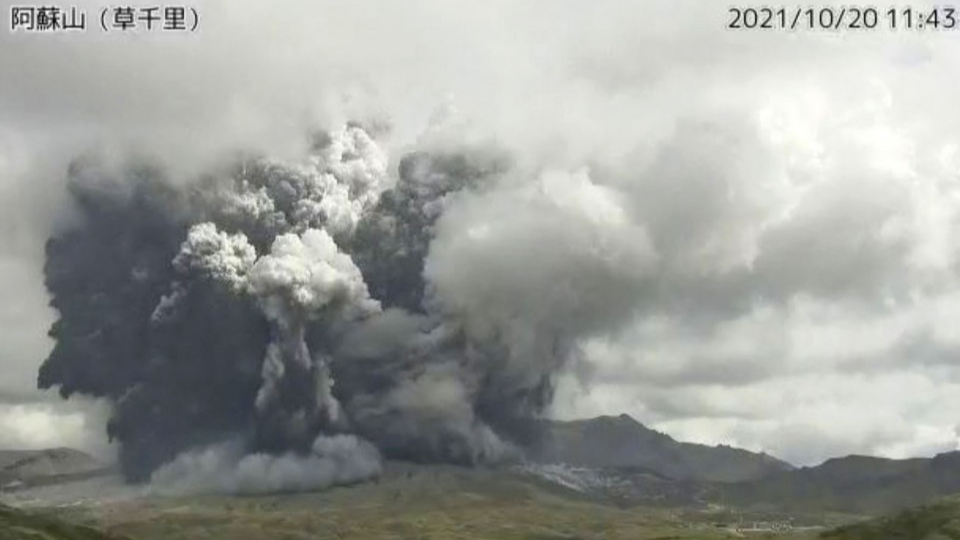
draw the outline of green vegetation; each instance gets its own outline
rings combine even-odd
[[[46,515],[24,512],[0,505],[0,540],[115,540],[117,537],[107,535],[91,527],[69,523]]]
[[[662,508],[618,507],[597,502],[552,485],[504,471],[467,469],[439,466],[421,467],[409,466],[391,472],[378,482],[333,489],[318,493],[256,497],[201,497],[133,500],[94,507],[85,512],[65,509],[64,517],[85,522],[111,532],[139,540],[302,540],[332,539],[357,540],[403,539],[418,540],[707,540],[739,537],[725,528],[734,518],[721,512],[694,513]],[[782,538],[811,539],[815,537],[787,533]],[[761,532],[748,538],[781,538]]]
[[[960,540],[960,498],[952,497],[926,505],[903,511],[892,516],[880,518],[856,524],[841,527],[822,534],[821,538],[833,540]]]
[[[960,452],[949,452],[927,459],[896,460],[859,456],[832,459],[819,466],[775,474],[756,481],[719,486],[722,502],[731,506],[756,509],[788,509],[792,511],[821,512],[831,511],[874,516],[907,508],[915,505],[960,492]]]

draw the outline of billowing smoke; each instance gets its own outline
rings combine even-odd
[[[247,454],[245,446],[234,442],[228,442],[185,453],[172,462],[158,469],[153,476],[152,488],[156,493],[177,495],[200,493],[212,491],[250,495],[278,492],[293,492],[314,490],[330,486],[347,484],[376,476],[381,472],[380,455],[371,444],[350,435],[336,435],[331,437],[319,436],[308,454],[288,453],[277,455],[261,453]]]
[[[379,474],[381,457],[472,464],[513,458],[520,450],[509,441],[518,422],[540,415],[551,402],[556,374],[576,361],[579,340],[629,319],[655,256],[645,231],[630,222],[617,193],[593,182],[587,173],[540,172],[532,183],[500,152],[474,149],[409,152],[392,171],[385,151],[363,126],[350,125],[316,137],[309,157],[294,164],[249,155],[188,185],[173,184],[160,169],[138,166],[117,172],[90,159],[78,161],[69,170],[70,190],[80,214],[76,224],[48,241],[45,279],[60,317],[49,332],[57,343],[40,371],[40,387],[58,387],[64,397],[81,394],[107,398],[114,406],[107,433],[120,444],[120,461],[126,477],[176,491],[217,490],[246,493],[310,489],[361,480]]]

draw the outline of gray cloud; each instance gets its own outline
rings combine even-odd
[[[389,120],[386,144],[392,168],[409,148],[455,148],[493,141],[517,163],[510,176],[488,191],[455,201],[439,225],[427,272],[451,311],[476,313],[475,332],[514,331],[519,344],[526,324],[566,331],[582,349],[588,385],[568,381],[554,407],[560,415],[630,412],[681,437],[759,447],[804,463],[851,451],[896,455],[957,446],[950,412],[957,381],[950,368],[960,337],[951,324],[958,314],[956,225],[960,216],[958,114],[950,96],[960,55],[944,36],[869,34],[746,33],[723,30],[724,8],[697,2],[456,2],[288,3],[206,1],[197,3],[204,17],[200,33],[187,37],[50,36],[0,35],[0,239],[0,277],[6,302],[0,308],[1,397],[10,418],[33,418],[23,406],[59,419],[32,389],[37,367],[50,346],[44,332],[51,320],[39,275],[42,239],[71,217],[62,188],[67,162],[82,151],[96,149],[120,161],[131,150],[151,154],[184,178],[222,159],[224,152],[243,146],[286,158],[303,152],[303,132],[357,118]],[[0,423],[0,439],[23,444],[21,420]],[[500,241],[496,252],[482,245],[486,233]]]

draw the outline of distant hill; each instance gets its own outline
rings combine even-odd
[[[664,434],[648,428],[627,415],[619,415],[567,422],[539,421],[518,431],[520,444],[525,447],[531,461],[541,464],[561,464],[565,466],[531,466],[528,471],[548,480],[591,495],[644,504],[716,505],[761,511],[834,512],[859,515],[878,515],[960,492],[960,452],[945,453],[935,457],[898,460],[864,456],[850,456],[831,459],[815,467],[796,468],[771,456],[726,446],[709,446],[679,442]]]
[[[80,451],[67,448],[57,448],[41,450],[0,450],[0,491],[14,489],[24,485],[35,485],[85,477],[105,471],[105,466],[94,458]]]
[[[563,463],[575,466],[597,468],[624,468],[641,469],[676,480],[719,482],[736,482],[754,480],[773,474],[792,470],[794,466],[768,455],[722,445],[712,446],[679,442],[667,435],[648,428],[628,415],[604,416],[591,419],[564,422],[560,421],[540,420],[512,430],[521,434],[517,437],[531,460],[543,463]]]
[[[940,497],[960,492],[960,452],[949,452],[934,457],[898,460],[861,456],[851,456],[829,460],[818,466],[777,473],[761,479],[723,487],[722,491],[728,503],[746,506],[840,511],[861,514],[876,514],[904,508]]]

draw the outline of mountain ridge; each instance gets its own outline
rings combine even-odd
[[[712,446],[679,441],[668,435],[650,428],[626,414],[615,416],[600,416],[595,418],[564,421],[542,419],[528,422],[523,427],[526,432],[520,442],[530,460],[547,463],[565,463],[574,466],[608,468],[641,468],[681,481],[738,482],[758,479],[772,473],[793,470],[794,466],[771,455],[725,445]]]
[[[795,467],[770,455],[723,445],[712,446],[683,442],[648,427],[626,414],[569,421],[534,420],[512,426],[513,441],[526,452],[526,460],[509,468],[589,497],[631,505],[718,506],[759,510],[830,511],[869,516],[897,510],[960,491],[960,452],[943,453],[931,458],[895,459],[858,455],[831,458],[816,466]],[[37,451],[0,451],[0,492],[85,480],[109,470],[82,452],[62,448]]]
[[[960,492],[960,450],[938,454],[930,458],[894,459],[855,455],[829,459],[820,465],[787,471],[750,481],[724,486],[723,493],[729,502],[746,506],[787,507],[814,511],[821,510],[840,511],[871,515],[897,510],[938,498]]]

